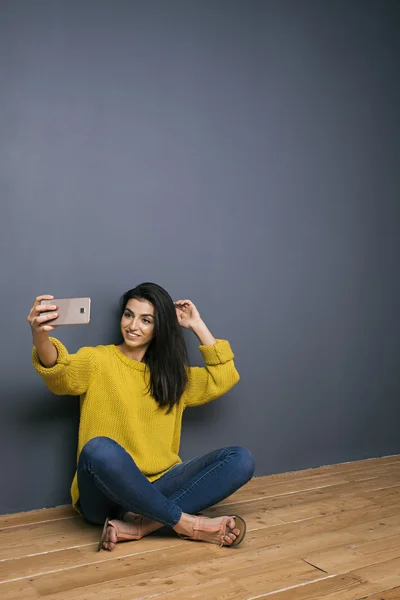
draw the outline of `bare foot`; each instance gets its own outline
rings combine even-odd
[[[177,533],[186,537],[220,545],[231,545],[240,534],[240,530],[236,527],[235,518],[226,516],[222,517],[210,518],[203,516],[197,517],[183,513],[180,520],[174,529]],[[199,525],[196,527],[196,520]]]
[[[103,548],[107,550],[112,550],[118,542],[122,541],[133,540],[137,540],[164,526],[163,525],[155,521],[146,518],[131,512],[126,512],[122,520],[112,520],[112,524],[108,526],[104,542],[103,543]]]

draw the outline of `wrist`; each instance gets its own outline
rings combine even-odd
[[[200,320],[193,322],[190,327],[191,331],[197,335],[198,332],[203,331],[207,328],[203,320],[201,318]]]
[[[209,330],[204,321],[200,321],[192,325],[191,329],[195,334],[199,340],[200,344],[204,346],[211,346],[215,344],[216,340]]]
[[[34,345],[39,360],[42,366],[46,368],[50,368],[54,367],[57,363],[58,357],[58,352],[57,348],[49,338],[48,332],[39,332],[33,335],[33,341]]]
[[[48,332],[32,332],[32,337],[34,346],[38,348],[49,343],[50,342]]]

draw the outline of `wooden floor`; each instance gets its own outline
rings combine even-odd
[[[208,544],[181,540],[172,532],[154,534],[139,541],[119,544],[112,553],[95,551],[100,529],[87,525],[69,506],[0,517],[0,600],[132,600],[158,598],[162,600],[254,600],[260,598],[271,600],[400,600],[400,456],[383,458],[255,479],[228,500],[209,511],[209,515],[240,514],[247,520],[249,534],[238,549],[221,548]]]

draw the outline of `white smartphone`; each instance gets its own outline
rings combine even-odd
[[[40,305],[57,305],[57,312],[59,316],[55,319],[46,323],[46,324],[59,326],[66,325],[73,325],[90,324],[90,319],[91,299],[87,297],[85,298],[68,298],[48,300],[42,300]],[[51,314],[51,311],[41,313],[44,315]]]

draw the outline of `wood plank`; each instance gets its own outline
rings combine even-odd
[[[381,458],[373,458],[359,461],[344,463],[333,465],[326,465],[314,468],[267,475],[270,480],[282,480],[295,477],[308,477],[317,473],[322,474],[332,473],[339,474],[364,471],[362,472],[366,472],[376,468],[391,467],[400,466],[400,455],[393,455],[393,456]]]
[[[400,455],[389,458],[390,462],[386,459],[370,459],[363,461],[323,467],[254,478],[243,488],[230,497],[234,501],[247,500],[257,494],[260,489],[265,493],[266,485],[270,495],[299,491],[349,482],[348,476],[354,471],[354,480],[376,477],[400,474]],[[20,526],[49,520],[73,517],[77,515],[76,511],[69,504],[53,508],[48,508],[21,513],[0,515],[0,529],[11,526]],[[232,501],[229,499],[223,503]]]
[[[270,563],[290,557],[295,557],[300,555],[302,551],[320,550],[332,546],[336,547],[345,543],[356,543],[362,527],[366,531],[376,524],[367,523],[358,527],[357,535],[351,532],[341,531],[323,531],[309,533],[306,529],[300,545],[293,531],[288,529],[286,536],[282,534],[268,538],[263,530],[259,530],[249,533],[244,544],[240,550],[241,557],[246,556],[262,549],[266,560]],[[30,578],[34,575],[39,576],[45,574],[45,568],[48,572],[54,570],[69,570],[74,568],[74,582],[83,574],[84,581],[88,572],[87,565],[114,561],[118,562],[122,558],[146,554],[151,550],[166,550],[167,544],[162,545],[162,539],[157,539],[150,536],[138,542],[119,544],[112,553],[94,553],[94,547],[53,553],[50,557],[46,556],[29,557],[29,565],[34,558],[42,561],[43,567],[35,573],[28,573],[24,571],[19,571],[20,578]],[[169,547],[171,564],[175,564],[178,545],[183,548],[179,552],[192,548],[193,544],[181,540],[175,537]],[[19,560],[14,560],[2,564],[8,569],[3,572],[5,581],[16,577],[11,576],[9,568],[18,568]],[[197,551],[201,556],[208,553],[209,545],[197,544],[201,547]],[[154,561],[155,569],[159,559],[154,553],[151,558],[147,559],[147,563]],[[60,562],[49,569],[49,561],[51,557]],[[86,565],[83,571],[78,568],[82,564]],[[171,537],[163,539],[171,541]]]
[[[381,592],[377,595],[372,596],[368,596],[368,598],[368,600],[399,600],[400,598],[400,586],[399,586],[389,590],[388,590]],[[365,597],[360,599],[361,600],[366,600],[367,596],[363,596]]]
[[[367,478],[363,478],[358,481],[348,481],[345,479],[336,477],[327,481],[315,480],[312,481],[304,480],[300,482],[287,482],[287,484],[269,484],[268,479],[264,480],[263,485],[253,486],[248,485],[219,504],[220,505],[243,502],[264,497],[270,497],[294,494],[302,492],[322,490],[335,492],[340,491],[351,493],[365,490],[386,489],[400,485],[400,470],[392,474],[386,474]]]
[[[268,482],[268,478],[264,478],[264,480],[252,486],[248,484],[243,488],[228,498],[222,501],[219,505],[223,505],[229,503],[234,503],[247,502],[248,500],[257,499],[267,496],[272,497],[304,491],[311,491],[321,489],[326,489],[332,486],[350,483],[344,478],[336,477],[327,477],[304,479],[300,481],[289,481],[281,483],[272,483]]]
[[[40,553],[53,551],[96,544],[99,538],[101,528],[88,525],[82,520],[78,520],[68,523],[68,531],[67,528],[67,523],[63,523],[63,530],[53,532],[49,534],[46,533],[47,529],[53,526],[50,524],[45,524],[42,531],[34,529],[34,537],[23,535],[19,531],[17,536],[14,532],[7,536],[7,541],[5,543],[6,536],[2,533],[2,543],[0,546],[0,560],[14,559],[24,556],[29,556]],[[249,527],[260,528],[260,522],[266,522],[267,515],[262,514],[263,519],[257,520],[257,516],[252,523],[246,512],[242,510],[241,512],[249,523]],[[307,506],[310,514],[315,517],[316,515],[321,513],[321,505],[325,507],[324,503],[314,503]],[[344,506],[344,502],[339,504]],[[303,506],[303,513],[305,509]]]
[[[364,517],[364,523],[354,524],[354,518],[347,520],[352,526],[340,529],[340,526],[347,523],[333,522],[329,524],[319,524],[317,519],[307,527],[301,528],[294,528],[290,526],[270,528],[268,536],[266,530],[260,529],[249,533],[240,552],[254,553],[263,547],[266,562],[272,562],[291,557],[302,557],[307,553],[325,549],[330,547],[341,548],[344,543],[355,545],[359,540],[368,539],[379,539],[392,533],[394,528],[400,529],[400,514],[390,518],[382,525],[382,518],[371,522],[367,513]],[[150,550],[165,549],[170,543],[171,552],[179,545],[188,543],[175,538],[162,537],[158,538],[151,536],[138,542],[119,544],[112,553],[94,553],[94,546],[59,552],[23,559],[0,563],[0,572],[3,581],[19,577],[27,577],[54,570],[71,569],[75,567],[113,560],[118,560],[127,556],[137,556]],[[79,569],[73,572],[75,581],[79,575]]]
[[[168,561],[170,552],[159,553],[149,571],[148,560],[154,560],[151,555],[142,556],[140,561],[134,557],[98,568],[94,565],[88,566],[85,580],[76,578],[76,569],[71,577],[62,577],[62,572],[0,586],[3,600],[14,600],[18,599],[31,600],[47,596],[54,600],[108,600],[112,597],[122,600],[132,600],[146,596],[153,596],[174,590],[183,590],[182,596],[186,598],[184,591],[189,581],[192,586],[204,586],[213,575],[218,578],[223,572],[223,579],[230,582],[244,578],[248,581],[258,581],[264,589],[266,580],[271,590],[278,589],[289,580],[294,583],[313,580],[320,577],[320,572],[299,559],[285,563],[281,560],[272,564],[267,564],[261,550],[256,556],[248,556],[231,549],[222,549],[208,544],[205,550],[204,545],[193,543],[191,548],[187,548],[188,544],[174,551],[173,565],[164,567],[164,561]],[[228,561],[225,553],[229,553]]]
[[[0,598],[26,600],[101,600],[106,598],[128,600],[151,597],[170,600],[174,597],[241,600],[254,596],[284,598],[285,588],[291,588],[290,600],[306,589],[306,600],[354,600],[399,586],[396,560],[400,560],[400,456],[396,456],[287,474],[255,479],[223,503],[205,512],[211,516],[227,514],[242,514],[248,523],[248,535],[243,545],[237,550],[180,540],[171,532],[158,532],[140,541],[118,545],[112,553],[95,553],[100,528],[88,525],[69,506],[0,517]],[[315,557],[329,567],[328,573],[313,561]]]
[[[264,497],[269,503],[260,505],[258,499],[254,508],[262,511],[262,517],[259,513],[256,518],[261,522],[253,525],[266,526],[272,524],[282,523],[282,519],[277,512],[277,508],[290,507],[312,503],[316,500],[330,500],[337,497],[337,491],[347,491],[349,494],[341,494],[339,498],[346,501],[354,496],[355,492],[367,490],[371,487],[381,490],[386,490],[385,486],[390,484],[390,479],[377,479],[375,484],[369,481],[360,482],[354,485],[345,484],[326,489],[321,489],[276,496],[269,496],[268,491]],[[24,526],[22,535],[20,526],[9,526],[1,530],[4,548],[0,553],[0,559],[10,558],[15,555],[8,556],[4,554],[5,548],[10,549],[24,545],[29,541],[43,536],[47,537],[54,533],[63,535],[71,532],[92,531],[92,527],[84,523],[81,517],[77,515],[72,517],[66,517],[62,519],[39,522]],[[223,514],[229,508],[236,509],[235,503],[223,504],[206,512],[211,516],[215,514]],[[366,502],[362,500],[356,500],[356,506],[368,505],[369,499],[375,497],[362,495]],[[93,539],[89,534],[89,539],[83,538],[81,543],[91,543]],[[304,510],[300,513],[296,511],[296,520],[300,517],[304,517]],[[311,508],[315,510],[315,504]],[[284,518],[287,518],[286,512]]]
[[[392,492],[400,491],[400,472],[396,479],[392,477],[380,477],[352,483],[348,482],[344,482],[327,486],[316,486],[302,490],[295,490],[288,492],[274,493],[267,484],[264,487],[264,491],[259,490],[254,494],[248,494],[247,500],[243,500],[237,501],[234,495],[214,507],[220,514],[220,507],[231,507],[250,502],[258,501],[263,498],[268,499],[278,499],[273,507],[277,508],[291,503],[291,498],[297,498],[292,502],[302,503],[301,499],[316,498],[331,497],[352,496],[357,495],[365,499],[370,497],[363,492],[387,491]],[[371,500],[375,496],[371,494]]]
[[[372,500],[354,495],[350,490],[354,491],[359,485],[361,489],[365,489],[370,482],[362,482],[350,487],[345,487],[349,493],[338,495],[332,488],[315,490],[273,497],[266,496],[265,500],[255,501],[254,506],[244,503],[240,504],[240,510],[233,504],[215,507],[204,512],[210,516],[219,515],[228,512],[228,507],[233,514],[237,512],[249,520],[248,524],[249,528],[263,527],[285,521],[294,521],[339,512],[373,504]],[[0,547],[0,560],[10,559],[40,552],[47,552],[64,548],[71,548],[77,545],[91,544],[95,543],[99,535],[99,529],[85,523],[80,517],[56,521],[50,521],[39,524],[29,525],[21,532],[20,528],[6,528],[1,533],[4,541]]]
[[[45,521],[41,523],[28,524],[22,527],[10,527],[0,530],[2,545],[6,545],[10,548],[18,544],[21,540],[28,541],[33,540],[38,537],[48,536],[52,534],[64,535],[66,533],[79,533],[82,531],[93,529],[93,527],[84,521],[82,517],[78,515],[76,517],[72,517],[56,520]]]
[[[356,497],[338,498],[333,497],[324,499],[317,501],[298,504],[293,504],[278,508],[271,508],[271,513],[285,521],[293,523],[319,515],[322,516],[329,514],[333,514],[365,506],[372,506],[373,503],[369,500]]]
[[[44,509],[20,513],[4,515],[0,515],[0,530],[9,527],[23,526],[29,524],[39,523],[50,520],[56,520],[65,518],[76,517],[77,513],[72,507],[71,505],[64,505],[54,508]]]
[[[243,488],[229,498],[239,501],[249,499],[257,493],[257,489],[263,491],[266,487],[278,493],[289,491],[298,485],[303,487],[298,489],[304,489],[340,483],[346,483],[354,481],[360,481],[382,476],[399,475],[400,471],[400,455],[396,462],[388,464],[382,464],[379,459],[372,459],[367,461],[360,467],[360,463],[349,463],[342,465],[324,467],[289,473],[285,473],[255,478]]]
[[[315,527],[324,529],[328,532],[332,528],[341,529],[353,525],[382,518],[400,514],[400,498],[381,506],[375,505],[367,505],[340,512],[334,512],[323,515],[315,514],[310,518],[295,521],[296,526],[294,528],[291,521],[284,521],[280,524],[263,526],[264,515],[268,514],[268,504],[265,500],[258,501],[249,505],[245,504],[241,505],[240,515],[244,517],[249,525],[248,530],[253,531],[254,529],[263,528],[265,536],[271,536],[279,535],[280,532],[294,532],[298,535],[305,528],[314,530]],[[225,512],[219,507],[206,510],[204,514],[211,516],[220,516]]]
[[[393,486],[392,488],[388,488],[383,490],[367,490],[358,492],[358,496],[365,498],[371,501],[376,504],[383,504],[389,501],[400,498],[400,491],[398,486]]]
[[[369,494],[366,499],[354,498],[353,494],[340,496],[340,503],[330,491],[318,490],[273,498],[267,498],[261,501],[256,501],[254,505],[241,504],[239,513],[249,520],[249,528],[264,527],[286,521],[290,522],[335,512],[366,506],[373,502],[376,497]],[[50,521],[25,527],[22,534],[19,528],[9,528],[2,531],[2,537],[5,541],[0,547],[0,560],[34,554],[38,552],[45,552],[82,545],[95,543],[98,537],[98,529],[86,524],[79,516],[59,521]],[[231,504],[216,507],[205,512],[211,516],[224,514],[228,505],[232,509],[237,508]],[[392,497],[400,497],[399,491]],[[357,485],[365,486],[366,482]],[[387,491],[384,496],[388,497]],[[74,535],[79,533],[79,537]]]
[[[397,523],[391,519],[377,521],[377,526],[369,528],[362,536],[361,531],[359,541],[355,544],[347,545],[313,554],[304,556],[305,560],[312,565],[329,573],[346,573],[352,570],[364,567],[400,557],[400,517],[396,516]],[[353,528],[349,528],[347,533],[353,533],[357,539],[357,529]],[[363,539],[369,540],[364,543],[359,543]],[[391,531],[394,535],[389,535]]]
[[[350,486],[342,491],[342,485],[332,490],[332,488],[325,488],[289,494],[274,496],[268,496],[267,491],[264,495],[266,509],[270,511],[274,511],[275,516],[282,518],[278,510],[279,509],[290,507],[299,507],[320,501],[324,501],[328,502],[331,500],[337,502],[339,498],[345,504],[349,504],[349,508],[370,504],[373,502],[367,498],[357,497],[351,491],[354,486],[349,485]],[[233,502],[226,502],[223,506],[224,510],[228,507],[235,507],[239,506]],[[220,505],[208,510],[220,512]]]
[[[368,459],[360,461],[325,466],[297,471],[273,474],[266,476],[253,478],[247,485],[232,496],[240,498],[242,493],[250,489],[264,488],[266,480],[269,485],[287,484],[290,489],[302,480],[310,480],[310,484],[316,478],[322,482],[325,477],[328,483],[330,477],[336,484],[335,479],[348,482],[348,476],[353,474],[357,477],[374,476],[385,474],[395,473],[396,469],[400,469],[400,455],[394,455],[389,457]],[[8,526],[21,525],[66,517],[75,516],[76,512],[69,504],[52,508],[47,508],[25,512],[0,515],[0,528]]]
[[[398,533],[393,533],[393,535],[385,537],[378,539],[374,538],[373,541],[369,541],[364,543],[357,543],[357,550],[361,553],[367,555],[374,554],[390,547],[396,547],[400,548],[400,537]]]
[[[247,514],[248,505],[242,505],[241,512],[248,522],[250,534],[253,526],[265,540],[265,545],[274,544],[278,545],[311,535],[318,535],[322,532],[340,531],[351,526],[355,526],[400,514],[400,502],[388,503],[385,507],[373,506],[372,508],[368,506],[322,517],[316,517],[296,523],[296,528],[290,522],[282,525],[263,527],[264,515],[262,511],[262,501],[255,503],[250,503],[251,507]],[[93,553],[97,543],[99,528],[92,528],[97,532],[96,538],[92,537],[92,542],[75,548],[64,550],[59,544],[60,535],[54,535],[53,539],[56,545],[53,552],[51,544],[43,545],[40,540],[36,547],[37,554],[33,555],[31,543],[25,545],[22,537],[20,546],[21,552],[29,552],[28,557],[0,562],[0,581],[36,574],[42,572],[92,563],[99,560],[99,555]],[[163,534],[157,532],[142,540],[125,544],[119,544],[112,553],[100,553],[102,557],[110,558],[114,556],[122,557],[128,555],[164,547],[170,544],[172,548],[175,544],[186,543],[179,540],[172,534]],[[73,542],[75,547],[79,538],[72,539],[67,537],[65,548]],[[254,544],[250,541],[249,533],[245,544]],[[256,511],[252,512],[255,504],[258,504]]]
[[[27,526],[22,530],[18,528],[9,528],[0,532],[1,537],[0,552],[0,566],[2,561],[24,557],[39,553],[44,553],[61,550],[65,548],[92,546],[98,542],[102,527],[89,524],[80,516],[76,518],[59,521],[49,521]],[[264,511],[262,518],[258,519],[258,515],[254,515],[254,511],[250,510],[246,516],[248,529],[283,524],[282,520]],[[156,532],[152,537],[164,540],[166,535],[161,536]],[[175,534],[171,534],[174,540],[178,539]],[[160,546],[165,542],[161,541]]]
[[[42,552],[36,555],[9,561],[0,562],[0,581],[26,576],[26,577],[42,572],[93,563],[100,559],[104,560],[147,551],[162,548],[169,544],[173,547],[175,543],[185,543],[172,536],[168,542],[168,537],[156,533],[138,542],[119,544],[112,553],[93,554],[95,543],[68,550],[60,550],[48,553]],[[258,526],[259,535],[263,537],[266,545],[277,545],[309,535],[317,535],[322,532],[339,531],[347,527],[360,525],[395,515],[400,513],[400,505],[388,505],[385,509],[365,507],[342,513],[320,517],[297,523],[295,528],[289,523],[280,526],[263,528]],[[245,544],[250,547],[255,543],[249,532]],[[261,523],[257,520],[259,515],[255,515],[256,523]]]
[[[296,578],[288,574],[281,582],[282,587],[277,590],[274,583],[264,578],[265,577],[261,569],[258,573],[247,575],[240,573],[238,577],[233,580],[221,575],[220,577],[200,586],[188,586],[179,590],[166,591],[164,594],[159,594],[152,597],[162,600],[200,600],[254,600],[260,598],[266,599],[273,598],[277,600],[281,598],[282,590],[291,589],[301,589],[313,584],[316,585],[323,579],[328,579],[330,578],[321,577],[311,580],[305,581],[300,577]],[[292,600],[292,596],[288,595],[284,600]],[[304,600],[308,600],[308,596],[304,596]],[[145,600],[145,595],[139,600]],[[339,595],[336,600],[342,600]],[[280,585],[277,581],[275,585]]]
[[[377,459],[370,461],[365,461],[365,464],[355,463],[318,468],[287,473],[283,473],[253,478],[252,485],[262,485],[263,480],[267,480],[270,485],[277,484],[283,484],[291,482],[295,482],[319,480],[334,478],[346,479],[346,481],[355,480],[382,475],[388,475],[397,473],[400,468],[400,454],[398,461],[388,464],[383,464]]]
[[[374,594],[378,594],[378,599],[380,593],[399,585],[400,581],[400,558],[350,572],[346,576],[338,575],[326,580],[315,583],[268,595],[264,592],[259,598],[266,598],[266,600],[361,600]],[[255,595],[247,594],[247,600],[254,600]],[[165,595],[165,600],[172,600],[171,596]],[[185,596],[189,600],[190,596]]]
[[[28,530],[25,537],[24,530],[19,529],[1,533],[0,556],[0,561],[5,560],[18,558],[22,556],[27,556],[45,552],[54,551],[91,544],[95,544],[99,537],[100,528],[87,526],[81,518],[67,521],[67,523],[63,521],[59,531],[55,531],[47,536],[46,529],[52,526],[52,523],[45,523],[42,530],[40,529],[33,531],[33,536],[29,536]]]
[[[240,570],[234,579],[220,577],[215,581],[200,585],[193,585],[154,596],[164,600],[205,600],[256,600],[260,599],[271,600],[355,600],[365,598],[369,595],[383,591],[395,586],[400,580],[400,559],[376,565],[373,570],[360,570],[344,575],[320,577],[313,581],[299,578],[295,584],[291,576],[272,581],[268,574],[264,575],[262,571],[249,573],[244,569]],[[276,583],[284,583],[281,588],[274,587]]]

